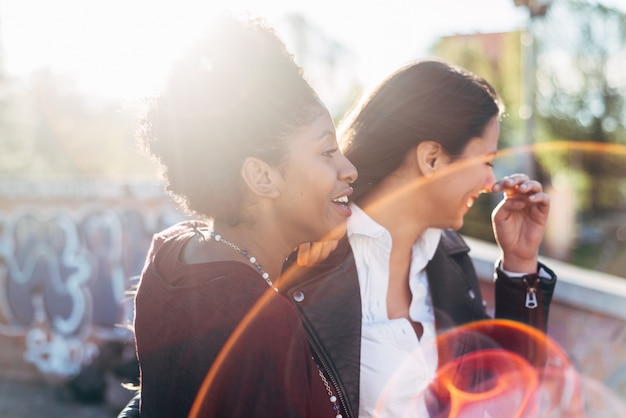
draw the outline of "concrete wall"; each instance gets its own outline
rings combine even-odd
[[[125,292],[130,286],[129,278],[140,273],[153,233],[182,218],[158,186],[151,184],[124,184],[89,182],[46,182],[0,181],[0,376],[10,378],[61,381],[73,376],[97,357],[103,344],[109,341],[132,341],[132,335],[127,327],[132,310],[132,298]]]

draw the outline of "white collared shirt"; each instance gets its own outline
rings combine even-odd
[[[399,417],[423,417],[428,416],[423,400],[420,395],[435,375],[438,357],[435,342],[436,335],[433,310],[425,268],[433,256],[439,243],[442,230],[428,229],[412,247],[412,258],[409,276],[409,285],[412,295],[409,311],[410,318],[423,324],[424,332],[422,338],[418,339],[412,326],[407,319],[388,319],[386,299],[389,279],[389,261],[392,242],[388,231],[372,219],[355,204],[351,204],[352,215],[348,220],[348,236],[354,254],[360,287],[362,306],[362,329],[359,418],[364,418],[373,416],[394,418]]]

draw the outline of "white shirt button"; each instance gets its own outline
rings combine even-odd
[[[293,299],[297,302],[302,302],[304,299],[304,293],[301,291],[297,291],[292,295]]]

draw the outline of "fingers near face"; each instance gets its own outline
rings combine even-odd
[[[504,178],[493,184],[492,192],[503,192],[507,198],[516,198],[527,197],[539,194],[544,194],[542,185],[538,181],[532,180],[525,174],[515,174]]]
[[[542,216],[548,216],[550,200],[548,195],[544,192],[541,183],[535,180],[531,180],[526,174],[514,174],[505,177],[494,184],[492,188],[492,192],[503,192],[505,197],[502,203],[506,203],[507,210],[523,210],[526,208],[533,208],[539,211]]]

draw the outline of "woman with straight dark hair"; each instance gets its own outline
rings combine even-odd
[[[497,151],[502,106],[494,90],[484,78],[438,60],[409,64],[387,77],[344,121],[340,129],[340,143],[345,154],[358,169],[347,234],[334,245],[317,243],[301,247],[285,266],[285,277],[294,277],[288,288],[282,288],[300,312],[311,341],[330,374],[349,417],[428,417],[427,402],[417,400],[434,378],[442,353],[433,347],[438,333],[489,318],[467,245],[456,231],[463,226],[463,218],[481,192],[504,193],[504,197],[492,214],[493,230],[502,254],[495,267],[495,316],[524,323],[545,332],[550,302],[556,281],[554,273],[537,261],[549,209],[549,199],[541,185],[524,174],[512,174],[496,182],[491,166]],[[542,360],[533,350],[521,351],[532,364]]]

